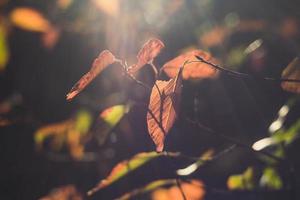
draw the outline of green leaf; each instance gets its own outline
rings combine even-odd
[[[116,199],[119,200],[129,200],[129,199],[138,195],[144,194],[145,193],[150,192],[158,188],[165,186],[172,185],[176,185],[176,179],[163,179],[161,180],[157,180],[150,183],[141,188],[136,189],[130,192],[125,194],[118,198]]]
[[[110,107],[106,109],[100,114],[100,118],[104,121],[109,125],[112,127],[114,127],[121,119],[124,115],[124,114],[128,112],[129,107],[125,105],[116,105],[111,107]]]
[[[211,160],[212,159],[213,151],[214,150],[209,150],[207,151],[200,156],[199,160],[198,160],[192,164],[186,167],[187,168],[179,169],[177,170],[176,173],[181,176],[187,176],[191,174],[196,171],[196,170],[207,162]]]
[[[264,169],[263,174],[260,180],[260,186],[270,189],[278,190],[282,188],[283,184],[281,179],[278,173],[275,169],[271,167],[268,167]]]
[[[4,70],[8,61],[9,57],[9,51],[7,42],[6,31],[5,27],[2,23],[0,26],[0,72]]]
[[[227,183],[228,188],[231,190],[249,190],[254,189],[254,171],[252,167],[248,167],[242,174],[232,175],[228,178]]]
[[[125,176],[129,173],[135,170],[151,160],[162,155],[155,152],[142,152],[144,153],[139,153],[132,157],[131,159],[123,161],[119,163],[115,166],[107,177],[106,179],[100,181],[97,186],[96,186],[89,191],[88,192],[88,196],[92,195],[99,190],[110,185]]]
[[[281,130],[277,132],[272,136],[277,143],[285,143],[283,144],[288,145],[290,144],[296,139],[299,137],[300,127],[300,119],[294,123],[289,129],[285,131]]]

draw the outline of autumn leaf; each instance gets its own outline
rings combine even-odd
[[[162,155],[155,152],[144,152],[142,153],[136,154],[135,156],[128,160],[123,161],[119,163],[115,166],[107,177],[106,179],[100,181],[98,185],[90,190],[87,194],[88,194],[89,197],[99,190],[110,185],[121,178],[128,174],[129,172],[133,171],[146,163],[154,158],[158,157],[158,156]]]
[[[139,52],[137,56],[137,60],[138,60],[136,64],[131,66],[128,68],[128,72],[132,75],[142,68],[144,65],[148,64],[152,64],[153,60],[160,52],[164,46],[163,42],[158,39],[154,38],[155,39],[151,39],[145,43]]]
[[[66,95],[67,100],[71,100],[89,84],[95,77],[99,74],[109,65],[114,63],[115,62],[115,58],[113,54],[109,51],[104,49],[94,61],[90,70],[75,84],[67,95],[67,97]]]
[[[25,30],[29,31],[42,32],[44,33],[48,31],[51,27],[51,23],[38,11],[32,8],[26,7],[19,7],[15,9],[10,13],[10,19],[13,24],[18,27]]]
[[[159,152],[163,151],[164,146],[164,142],[166,135],[169,131],[173,125],[178,114],[179,110],[180,97],[181,93],[182,81],[182,73],[183,67],[181,67],[178,72],[176,77],[168,81],[162,81],[158,80],[153,87],[151,93],[150,100],[148,108],[147,119],[148,131],[150,135],[156,146],[156,151]]]
[[[161,70],[163,70],[168,76],[172,78],[176,76],[178,69],[181,65],[182,66],[184,62],[189,61],[198,61],[198,59],[194,56],[199,56],[205,60],[210,61],[214,61],[215,59],[208,53],[204,51],[200,50],[192,50],[180,55],[177,57],[164,64]],[[183,72],[183,78],[184,80],[193,79],[197,79],[210,78],[215,77],[218,73],[217,69],[216,69],[209,65],[205,63],[201,62],[192,62],[186,64],[184,69]]]
[[[40,198],[39,200],[83,200],[83,198],[81,194],[79,193],[74,185],[65,185],[67,186],[62,186],[58,188],[53,189],[48,195]]]
[[[292,79],[299,80],[300,78],[300,62],[298,57],[297,57],[293,59],[293,61],[289,63],[287,67],[283,70],[282,75],[282,79]],[[300,83],[298,82],[282,82],[281,85],[282,89],[286,91],[295,93],[299,94],[300,92]]]
[[[190,181],[181,183],[181,188],[183,193],[184,193],[186,200],[203,200],[206,192],[205,191],[203,182],[202,182],[198,180],[192,180]],[[175,185],[168,189],[158,189],[153,192],[151,196],[152,196],[151,200],[171,200],[169,199],[176,200],[184,200],[184,199],[180,190],[177,185]]]

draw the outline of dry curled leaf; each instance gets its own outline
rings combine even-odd
[[[142,152],[144,153],[139,153],[137,154],[129,160],[126,160],[119,163],[114,167],[106,179],[100,181],[98,185],[90,190],[87,194],[88,194],[89,197],[99,190],[113,183],[123,177],[130,172],[138,168],[147,162],[161,155],[162,154],[158,154],[155,152]]]
[[[89,84],[95,77],[99,74],[109,65],[114,63],[115,61],[115,56],[109,51],[104,49],[94,61],[90,70],[75,84],[67,95],[67,97],[66,95],[67,100],[71,100]]]
[[[156,150],[159,152],[163,151],[164,146],[164,142],[166,135],[169,131],[174,123],[179,111],[179,107],[181,91],[182,81],[182,73],[183,67],[181,67],[178,72],[176,77],[168,81],[162,81],[158,80],[153,87],[151,93],[150,100],[148,108],[147,119],[148,131],[150,135],[156,146]]]
[[[183,65],[185,61],[198,61],[198,59],[194,56],[199,56],[203,58],[204,60],[209,61],[214,61],[214,58],[208,53],[204,51],[200,50],[193,50],[182,54],[166,63],[164,65],[162,68],[167,75],[172,78],[176,76],[178,69],[179,68]],[[209,65],[205,63],[201,62],[193,62],[191,63],[187,63],[184,68],[183,73],[183,78],[184,80],[193,79],[198,79],[215,77],[218,73],[217,69],[216,69]]]
[[[300,62],[298,57],[295,57],[292,62],[290,62],[288,66],[283,70],[282,75],[282,79],[294,79],[299,80],[300,78]],[[283,89],[283,90],[299,94],[300,92],[300,83],[298,82],[283,82],[282,81],[281,86]]]
[[[145,43],[139,52],[137,56],[138,61],[137,62],[135,65],[129,67],[129,69],[128,69],[130,74],[134,74],[135,73],[145,65],[147,64],[151,64],[153,60],[160,52],[164,46],[163,42],[158,39],[154,38],[155,39],[151,39]]]
[[[51,23],[38,11],[32,8],[26,7],[21,7],[14,9],[10,14],[10,19],[12,23],[16,26],[25,30],[30,31],[42,32],[44,33],[48,31],[51,27]]]

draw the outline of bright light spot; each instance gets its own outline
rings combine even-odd
[[[244,52],[247,54],[251,53],[260,47],[263,41],[261,40],[263,39],[258,39],[256,40],[249,45],[245,50]]]
[[[269,126],[269,132],[272,133],[276,132],[278,130],[282,127],[283,123],[282,119],[280,118],[276,120]]]
[[[272,138],[268,137],[269,138],[264,138],[256,142],[252,145],[252,148],[257,151],[259,151],[270,145],[271,145],[275,142],[274,141]]]
[[[289,107],[287,105],[283,105],[285,106],[282,106],[278,113],[279,117],[284,117],[288,114],[289,110]]]
[[[198,166],[196,163],[194,163],[189,166],[183,169],[180,169],[176,171],[177,174],[181,176],[185,176],[189,175],[195,171],[197,170]]]

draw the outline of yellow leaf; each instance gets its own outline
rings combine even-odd
[[[6,31],[5,27],[2,23],[0,26],[0,72],[4,70],[9,59],[9,57],[10,55],[8,46],[7,42]]]
[[[127,111],[128,109],[126,105],[117,105],[110,107],[106,109],[100,114],[100,118],[112,127],[116,125]]]
[[[10,14],[10,19],[13,24],[18,27],[28,31],[44,32],[44,33],[48,31],[51,27],[51,23],[38,11],[32,8],[26,7],[21,7],[14,9]]]
[[[151,94],[148,108],[147,119],[148,131],[150,135],[156,146],[156,151],[159,152],[163,151],[164,146],[164,142],[166,135],[169,131],[173,125],[175,121],[179,111],[180,97],[181,93],[182,81],[182,72],[183,68],[180,68],[176,77],[168,81],[156,81],[156,85],[153,86]]]
[[[227,183],[228,188],[231,190],[250,190],[254,188],[254,171],[252,167],[248,167],[243,173],[243,174],[232,175],[228,178]]]
[[[107,178],[99,182],[98,185],[91,189],[88,193],[89,196],[92,195],[99,190],[103,188],[108,186],[126,175],[130,172],[133,171],[146,163],[154,158],[155,158],[161,155],[155,152],[145,152],[137,154],[135,156],[128,160],[123,161],[119,163],[115,166],[107,177]]]
[[[109,51],[104,49],[94,61],[90,70],[75,84],[67,95],[67,97],[66,95],[67,100],[71,100],[89,84],[95,77],[99,74],[109,65],[114,63],[115,62],[115,58],[113,54]]]

